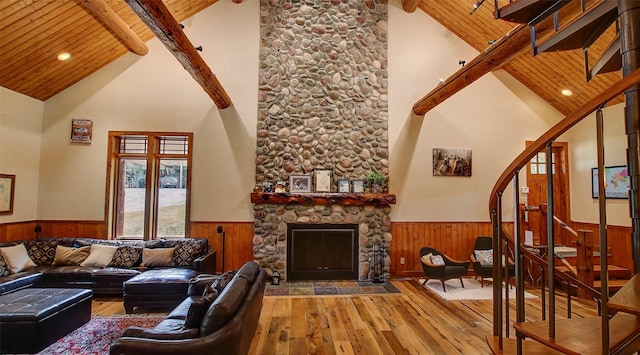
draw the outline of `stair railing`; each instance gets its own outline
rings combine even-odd
[[[510,241],[514,244],[516,283],[516,321],[521,322],[525,321],[524,306],[524,256],[527,252],[521,245],[520,237],[521,233],[519,199],[519,173],[534,156],[545,147],[547,156],[547,164],[551,165],[551,144],[560,136],[595,111],[631,87],[640,83],[640,69],[634,71],[615,83],[608,89],[595,96],[575,111],[560,121],[525,149],[505,170],[498,179],[490,195],[489,208],[493,232],[493,260],[502,260],[503,255],[502,240]],[[509,323],[503,317],[502,307],[509,308],[510,302],[503,302],[502,293],[503,276],[500,263],[494,263],[493,276],[494,280],[493,289],[494,302],[493,313],[493,336],[498,338],[499,349],[503,349],[503,326]],[[547,263],[548,285],[550,297],[549,310],[549,338],[555,338],[555,298],[554,275],[556,275],[553,258],[548,258]],[[504,228],[502,219],[503,211],[502,197],[509,184],[513,184],[514,203],[513,212],[513,240]],[[548,174],[547,190],[551,192],[551,198],[548,198],[549,210],[547,221],[548,229],[548,255],[554,255],[553,214],[553,186],[552,173]],[[608,349],[608,331],[607,316],[603,316],[603,349]],[[606,306],[607,294],[601,291],[602,302],[600,307],[605,307],[601,314],[607,315]],[[518,336],[517,347],[518,354],[522,353],[522,339]],[[606,289],[606,251],[605,262],[601,262],[604,266],[604,275],[603,289]],[[602,242],[603,235],[601,230],[601,245],[606,249],[606,241]],[[600,158],[601,152],[598,148],[599,168],[602,162]],[[552,172],[551,166],[547,166],[547,172]],[[598,135],[602,133],[598,124]],[[604,186],[600,186],[600,191],[604,191]],[[602,225],[601,215],[601,229],[607,227]],[[600,184],[605,185],[601,179]],[[599,178],[603,179],[601,173]]]

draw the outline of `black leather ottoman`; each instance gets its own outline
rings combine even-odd
[[[79,289],[57,289],[27,288],[0,296],[0,353],[37,353],[90,320],[91,316],[91,302],[92,294],[91,290]]]
[[[190,279],[199,273],[195,270],[183,268],[168,268],[166,269],[155,269],[144,272],[128,280],[123,283],[123,294],[124,306],[126,313],[133,313],[135,307],[150,308],[173,309],[183,301],[187,296],[187,292]]]

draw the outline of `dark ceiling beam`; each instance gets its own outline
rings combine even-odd
[[[421,116],[478,79],[489,72],[500,68],[510,60],[527,50],[531,44],[529,28],[527,25],[519,25],[492,45],[491,45],[480,54],[448,78],[425,96],[416,102],[413,107],[413,112],[417,115]]]
[[[148,48],[145,43],[136,33],[132,31],[129,25],[120,17],[115,12],[104,0],[81,0],[80,2],[88,11],[92,15],[110,31],[131,52],[142,56],[148,54]]]
[[[421,0],[402,0],[402,4],[404,11],[411,13],[415,12],[415,11],[420,3],[421,3]]]
[[[154,0],[125,0],[128,4],[157,37],[178,60],[183,66],[200,85],[211,98],[219,109],[223,109],[231,106],[231,100],[218,80],[209,67],[199,54],[193,45],[182,30],[179,24],[162,1]]]

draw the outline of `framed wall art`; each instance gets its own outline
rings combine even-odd
[[[351,181],[352,187],[352,192],[355,193],[364,193],[365,189],[365,184],[364,180],[353,180]]]
[[[338,180],[337,185],[339,194],[340,193],[347,193],[351,192],[351,182],[348,180]]]
[[[90,144],[92,137],[92,128],[93,124],[91,120],[81,119],[72,119],[71,126],[71,135],[70,139],[72,143],[79,143]]]
[[[616,199],[628,199],[628,192],[630,188],[630,178],[628,174],[628,170],[626,166],[611,166],[609,167],[605,167],[605,198]],[[592,198],[599,198],[598,179],[598,168],[591,168],[592,194]]]
[[[311,192],[311,175],[290,175],[289,185],[290,193],[306,193]]]
[[[433,176],[472,176],[472,151],[469,149],[459,149],[437,148],[433,148]]]
[[[15,175],[4,174],[0,174],[0,214],[12,214],[13,210],[15,190]]]
[[[315,169],[313,173],[314,177],[314,192],[331,192],[332,184],[332,170],[326,169]]]

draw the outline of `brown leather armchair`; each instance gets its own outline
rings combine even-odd
[[[455,260],[430,247],[422,247],[420,250],[420,258],[426,280],[423,282],[423,286],[429,279],[437,279],[441,281],[444,292],[446,292],[445,281],[450,279],[459,278],[463,288],[465,286],[461,278],[466,275],[470,262],[469,260],[463,261]],[[441,256],[444,263],[443,265],[438,265],[424,257],[430,254],[433,256]]]

